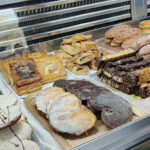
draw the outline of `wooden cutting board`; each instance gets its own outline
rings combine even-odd
[[[66,135],[60,134],[53,129],[50,125],[47,119],[38,111],[37,110],[35,106],[35,97],[38,95],[36,94],[31,94],[31,95],[25,98],[24,102],[26,106],[37,119],[39,120],[46,130],[48,130],[53,137],[59,142],[61,146],[67,150],[73,148],[91,140],[104,134],[110,131],[110,129],[105,126],[102,122],[101,120],[98,120],[94,129],[87,133],[79,137],[75,137]],[[133,121],[137,119],[146,115],[146,113],[145,113],[139,109],[134,106],[133,105],[133,110],[134,114],[132,120]]]

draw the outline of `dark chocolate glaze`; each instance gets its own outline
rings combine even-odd
[[[101,111],[101,116],[102,120],[106,126],[110,128],[114,128],[124,124],[130,121],[132,117],[132,110],[128,102],[119,96],[118,96],[114,94],[110,91],[101,90],[98,96],[89,101],[91,107],[95,109],[97,111]]]
[[[86,100],[86,101],[91,99],[95,96],[99,94],[99,92],[101,89],[101,87],[99,87],[85,80],[59,80],[55,82],[53,86],[56,86],[62,88],[66,91],[70,92],[78,96],[82,101]],[[106,88],[105,90],[107,90]]]

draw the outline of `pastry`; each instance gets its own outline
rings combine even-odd
[[[94,97],[94,98],[89,101],[90,106],[97,111],[101,111],[101,118],[105,125],[110,128],[115,128],[126,123],[130,121],[132,117],[132,110],[128,102],[119,96],[114,94],[110,91],[109,90],[105,90],[105,87],[104,90],[102,88],[100,92],[99,90],[99,95]]]
[[[145,58],[150,58],[150,44],[147,45],[143,47],[139,50],[139,55],[144,57]]]
[[[0,102],[1,100],[0,105],[0,129],[2,129],[12,125],[16,123],[21,117],[21,108],[20,104],[16,99],[16,98],[11,96],[7,96],[1,95],[0,98]]]
[[[55,82],[53,86],[62,88],[66,91],[74,94],[81,99],[84,104],[83,100],[84,101],[87,101],[93,99],[93,97],[94,97],[100,93],[98,92],[102,89],[101,88],[93,84],[88,81],[84,80],[59,80]]]
[[[13,63],[19,60],[22,60],[22,58],[18,58],[12,57],[1,61],[0,63],[0,67],[3,75],[8,83],[8,84],[13,85],[14,83],[14,82],[11,72],[10,65],[8,64]]]
[[[36,96],[36,100],[35,102],[37,110],[41,111],[44,115],[46,115],[46,111],[48,104],[54,102],[54,98],[58,95],[65,92],[63,89],[55,87],[51,87],[44,90],[39,92],[37,98]]]
[[[88,64],[90,68],[90,69],[97,70],[98,68],[99,63],[98,59],[94,59],[90,62],[88,63],[90,64]]]
[[[38,58],[34,59],[36,63],[38,69],[41,74],[42,78],[42,82],[41,80],[42,84],[43,84],[55,81],[59,79],[62,79],[66,77],[67,76],[66,73],[65,68],[60,58],[54,55],[49,55],[46,57],[42,58]]]
[[[150,20],[145,20],[141,22],[140,22],[139,26],[141,33],[145,34],[149,34],[150,32]]]
[[[80,99],[78,99],[75,95],[71,94],[69,95],[63,96],[58,98],[53,104],[50,109],[48,114],[49,118],[49,122],[53,128],[57,131],[62,132],[60,133],[65,133],[78,136],[86,132],[94,127],[96,123],[96,118],[94,114],[84,106],[82,105]]]
[[[63,63],[67,63],[68,62],[73,61],[73,57],[70,55],[62,51],[56,50],[55,53],[56,56],[60,57]]]
[[[110,39],[106,38],[105,37],[105,42],[106,44],[110,44],[112,41],[111,37]]]
[[[146,91],[148,89],[144,88],[143,90],[142,85],[144,84],[148,84],[150,80],[149,76],[150,64],[150,60],[148,59],[144,60],[142,56],[138,56],[136,53],[132,53],[132,55],[124,55],[124,57],[119,57],[116,59],[110,59],[102,65],[99,65],[100,72],[99,70],[98,74],[101,79],[101,81],[106,83],[111,87],[118,89],[128,94],[135,94],[135,93],[142,97],[144,97],[148,96],[149,93]],[[146,94],[145,95],[145,96],[142,95]]]
[[[121,26],[117,26],[110,29],[105,33],[105,38],[110,39],[111,39],[117,36],[122,32],[126,32],[124,31],[131,29],[131,26],[127,25],[119,25]]]
[[[89,67],[86,65],[79,65],[73,62],[69,62],[67,63],[66,64],[66,68],[71,72],[77,75],[88,75],[90,71]]]
[[[41,76],[39,71],[38,70],[36,65],[33,59],[29,59],[27,60],[23,59],[21,60],[16,61],[18,62],[12,63],[11,62],[10,67],[13,79],[14,79],[15,83],[17,86],[21,86],[29,84],[40,81],[41,80]]]
[[[113,40],[114,42],[119,44],[126,40],[127,39],[131,38],[139,34],[140,34],[140,30],[137,28],[131,28],[125,31],[126,32],[121,32],[119,35],[115,36]]]
[[[75,55],[74,58],[74,62],[76,62],[76,63],[81,65],[86,63],[89,62],[95,58],[94,52],[90,51],[86,51],[88,52],[84,52],[80,54]]]
[[[76,55],[84,51],[88,51],[93,49],[97,49],[97,44],[94,42],[87,39],[91,38],[91,35],[75,34],[75,35],[68,39],[64,39],[62,43],[61,44],[61,48],[60,46],[61,50],[62,50],[70,55]]]
[[[150,44],[150,36],[146,35],[148,36],[144,35],[134,41],[130,46],[130,48],[135,49],[133,50],[138,50],[145,46],[145,45]],[[126,46],[127,41],[126,43],[123,43],[122,45],[123,49],[125,47],[129,48]]]
[[[124,49],[132,48],[135,42],[136,44],[137,42],[140,38],[143,38],[147,36],[142,34],[141,34],[139,35],[138,35],[126,40],[123,42],[121,47]]]
[[[73,42],[70,44],[66,43],[62,43],[60,49],[69,54],[70,55],[74,55],[78,54],[82,52],[81,45],[80,43]]]
[[[20,96],[21,96],[32,93],[38,91],[42,89],[41,81],[37,82],[35,82],[27,85],[21,86],[20,87],[15,84],[14,83],[13,87],[16,93]]]
[[[44,57],[48,55],[46,50],[42,50],[38,52],[28,53],[24,53],[23,56],[24,59],[35,58],[40,58]]]
[[[112,47],[118,47],[122,44],[118,43],[117,43],[113,40],[115,39],[113,39],[110,44]]]

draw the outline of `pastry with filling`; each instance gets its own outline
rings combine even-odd
[[[84,52],[80,54],[78,54],[74,56],[74,60],[77,64],[81,65],[89,62],[95,58],[94,52],[90,51],[86,51],[88,52]]]
[[[18,87],[26,85],[37,82],[41,80],[41,75],[33,59],[29,59],[27,60],[23,59],[21,60],[16,61],[18,62],[12,63],[11,62],[10,67],[13,79],[14,79],[15,83]]]
[[[66,73],[65,68],[62,61],[61,60],[58,56],[52,55],[48,55],[47,57],[34,59],[36,63],[38,69],[41,74],[42,78],[42,84],[48,83],[61,79],[66,78],[67,74]]]
[[[40,58],[44,57],[48,55],[46,50],[42,50],[38,52],[29,53],[25,53],[23,54],[23,58],[27,59],[32,58]]]
[[[73,62],[68,62],[67,64],[66,62],[66,67],[68,70],[76,75],[88,75],[90,71],[89,67],[86,65],[79,65]]]
[[[73,61],[73,57],[70,55],[62,51],[56,50],[55,53],[56,56],[60,57],[63,63],[67,63],[68,62]]]

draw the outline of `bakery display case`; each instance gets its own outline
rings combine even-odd
[[[26,116],[33,131],[33,135],[32,139],[39,145],[42,150],[53,149],[70,149],[77,150],[81,149],[85,150],[98,149],[111,149],[115,150],[122,149],[128,149],[150,138],[150,115],[149,68],[150,62],[147,53],[150,42],[149,33],[147,28],[149,21],[142,23],[141,22],[149,19],[149,14],[150,0],[139,0],[75,0],[45,0],[30,2],[25,1],[15,1],[0,3],[0,34],[0,87],[3,94],[13,94],[21,103],[23,112]],[[66,108],[70,110],[73,114],[75,119],[82,119],[77,115],[83,115],[83,125],[86,121],[86,127],[76,122],[79,128],[76,127],[74,120],[70,123],[68,117],[67,120],[62,114],[67,111]],[[115,109],[119,110],[113,114],[119,114],[119,117],[107,120],[106,115],[110,116]],[[49,95],[54,102],[50,103],[46,101]],[[73,137],[64,133],[72,134],[80,137]],[[67,103],[69,98],[72,99],[72,103]],[[93,127],[96,127],[90,132],[86,132]],[[60,121],[66,119],[65,125]],[[146,46],[146,53],[142,48]],[[62,109],[61,114],[57,109]],[[86,135],[78,136],[83,133]],[[88,81],[84,83],[83,79]],[[106,99],[102,105],[103,99]],[[67,80],[59,80],[64,78]],[[60,103],[56,103],[59,99]]]

